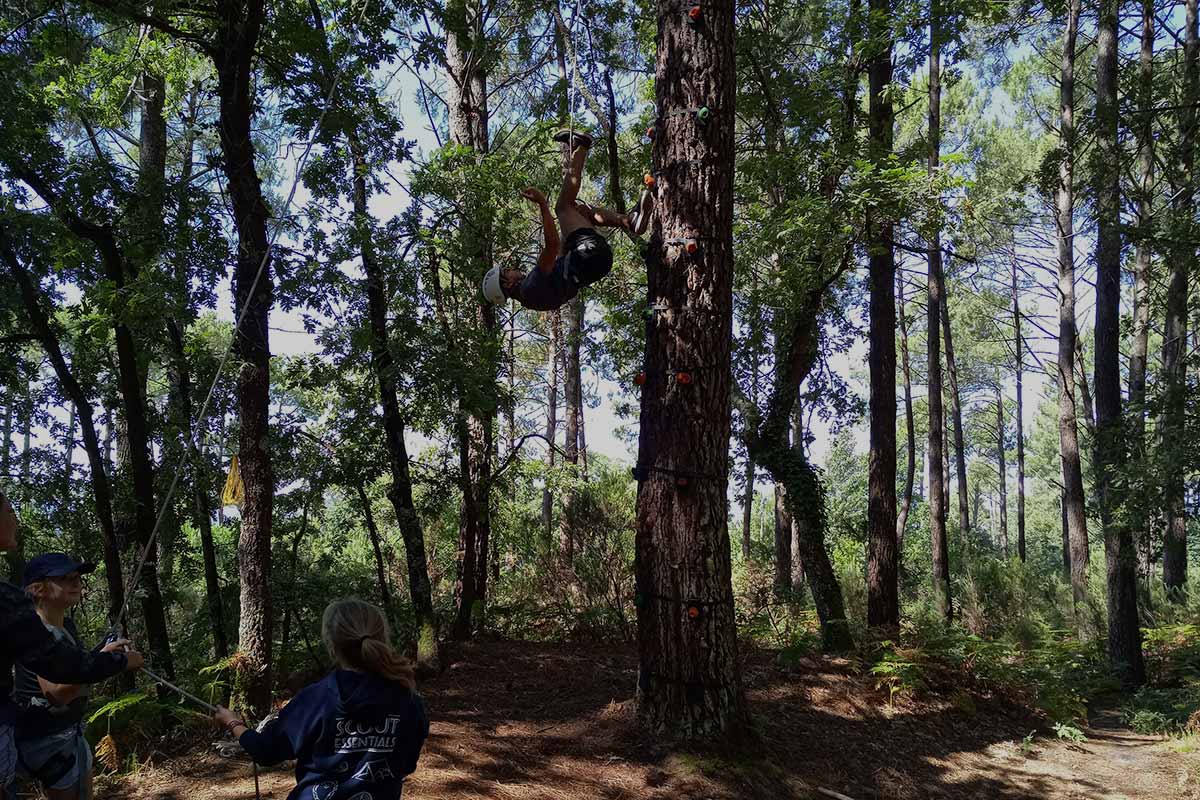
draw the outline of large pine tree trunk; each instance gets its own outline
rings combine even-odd
[[[939,326],[949,327],[945,295],[945,287],[939,229],[935,229],[931,236],[928,255],[927,347],[928,351],[928,401],[930,418],[928,452],[931,465],[943,462],[944,422],[942,375],[940,345],[945,340],[948,358],[950,351],[950,336],[939,336]],[[939,616],[948,623],[953,617],[950,581],[949,554],[945,513],[946,505],[944,473],[935,469],[931,471],[930,490],[930,527],[933,568],[932,576],[936,607]],[[940,166],[941,84],[940,49],[940,31],[941,9],[938,0],[933,0],[931,6],[929,84],[929,173],[934,173]],[[964,504],[965,474],[959,478],[961,533],[965,536],[968,516]],[[951,367],[952,398],[957,396],[956,381]]]
[[[1181,222],[1176,238],[1185,244],[1174,246],[1167,297],[1167,315],[1163,346],[1166,406],[1162,424],[1164,443],[1174,452],[1185,435],[1186,410],[1187,318],[1190,274],[1196,269],[1197,255],[1195,229],[1195,150],[1197,115],[1196,107],[1200,100],[1200,41],[1196,0],[1187,0],[1185,16],[1185,57],[1183,87],[1183,110],[1179,111],[1181,136],[1177,169],[1183,180],[1176,201],[1176,215]],[[1170,596],[1180,599],[1187,580],[1187,519],[1185,501],[1185,470],[1182,463],[1168,470],[1165,490],[1167,517],[1163,554],[1163,580]]]
[[[1095,185],[1098,237],[1096,251],[1095,396],[1096,406],[1096,462],[1101,515],[1103,520],[1108,590],[1108,654],[1125,687],[1140,686],[1145,679],[1137,605],[1136,556],[1132,532],[1122,514],[1126,499],[1118,474],[1125,464],[1120,378],[1121,210],[1121,153],[1119,137],[1118,80],[1118,0],[1103,0],[1100,6],[1097,46]]]
[[[904,489],[900,502],[896,524],[898,558],[902,557],[903,545],[908,517],[912,505],[916,466],[916,439],[908,345],[908,323],[906,313],[905,282],[902,274],[897,274],[897,286],[899,309],[899,320],[901,371],[903,382],[905,423],[907,458]]]
[[[895,266],[893,240],[894,225],[881,208],[873,208],[868,212],[869,288],[869,322],[870,422],[867,585],[868,589],[868,624],[872,626],[899,625],[898,562],[896,520],[896,345]],[[869,103],[870,148],[872,160],[882,167],[893,152],[894,111],[889,91],[892,80],[892,41],[889,0],[870,0],[871,36],[878,51],[869,65],[870,98]]]
[[[1060,119],[1061,155],[1059,165],[1059,183],[1056,194],[1056,227],[1058,250],[1059,329],[1058,334],[1058,421],[1063,482],[1063,497],[1067,539],[1069,543],[1069,565],[1077,627],[1084,634],[1082,610],[1088,595],[1089,549],[1077,421],[1077,393],[1075,371],[1076,340],[1074,242],[1074,167],[1076,134],[1075,119],[1075,64],[1081,0],[1070,0],[1064,38],[1060,83]]]
[[[648,319],[639,437],[635,575],[637,584],[639,657],[638,716],[644,726],[657,733],[689,740],[712,739],[741,729],[745,722],[732,597],[727,487],[731,405],[733,163],[735,82],[733,2],[720,0],[703,7],[703,25],[693,28],[670,0],[659,0],[655,90],[660,132],[652,148],[656,167],[688,161],[694,168],[664,172],[648,259],[648,302],[665,308]],[[697,236],[699,248],[694,255],[665,240]],[[703,121],[687,111],[702,107],[712,108],[711,120]],[[688,385],[672,374],[701,367]]]
[[[1017,543],[1018,557],[1023,563],[1026,559],[1025,479],[1025,453],[1023,427],[1023,347],[1022,320],[1017,272],[1017,264],[1014,257],[1012,268],[1012,287],[1014,330],[1014,350],[1016,393],[1016,437],[1017,459]]]
[[[456,608],[452,634],[457,639],[469,638],[483,620],[488,577],[487,564],[491,524],[490,503],[495,412],[494,403],[486,407],[460,408],[460,419],[456,426],[460,457],[463,496],[461,513],[456,586]],[[454,0],[446,9],[446,62],[449,80],[449,128],[452,141],[482,157],[489,149],[489,120],[486,63],[474,49],[483,46],[484,14],[477,0]],[[460,232],[472,275],[481,277],[487,269],[489,258],[489,232],[465,221]],[[474,310],[475,323],[489,340],[496,331],[496,309],[480,297]],[[481,363],[491,363],[491,347],[485,346],[480,358]],[[467,399],[460,396],[460,405]]]
[[[238,680],[244,700],[258,715],[265,715],[270,705],[273,614],[270,587],[274,480],[269,434],[270,355],[268,323],[273,294],[273,280],[269,260],[267,222],[269,213],[257,171],[252,126],[256,102],[252,82],[257,45],[265,15],[264,0],[222,0],[218,17],[221,21],[214,54],[219,100],[219,136],[238,243],[233,284],[235,309],[246,311],[235,335],[234,355],[238,364],[237,393],[240,420],[238,454],[245,499],[238,547],[240,591],[239,651],[243,659]]]

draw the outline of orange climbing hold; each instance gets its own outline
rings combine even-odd
[[[688,372],[677,372],[676,379],[677,383],[684,385],[691,385],[693,382],[693,376]]]
[[[694,620],[699,618],[700,614],[700,610],[694,606],[690,606],[687,611],[689,618]]]
[[[654,188],[656,184],[656,179],[651,173],[646,173],[643,180],[644,185],[648,188]]]
[[[689,19],[693,22],[699,22],[702,16],[702,8],[699,4],[691,6],[688,12]]]

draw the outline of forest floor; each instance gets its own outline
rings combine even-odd
[[[405,785],[405,800],[628,800],[780,798],[838,798],[892,800],[931,798],[1086,800],[1200,800],[1200,752],[1157,737],[1140,736],[1124,728],[1115,711],[1094,711],[1083,743],[1060,740],[1038,727],[1037,721],[1001,701],[977,698],[898,700],[892,703],[844,659],[815,657],[784,669],[770,653],[752,653],[744,664],[744,681],[758,733],[756,743],[737,752],[686,753],[662,746],[639,733],[634,716],[635,652],[587,645],[482,642],[448,653],[450,669],[421,685],[432,715],[432,732],[416,772]],[[188,755],[159,761],[99,791],[99,799],[176,800],[254,798],[252,769],[244,758],[222,758],[205,739]],[[282,800],[293,784],[289,768],[262,771],[261,797]]]

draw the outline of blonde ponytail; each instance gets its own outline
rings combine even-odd
[[[341,665],[373,674],[398,683],[411,690],[415,688],[415,672],[411,662],[392,648],[388,628],[383,612],[376,606],[355,598],[349,598],[331,602],[324,612],[322,628],[323,638],[332,658]]]

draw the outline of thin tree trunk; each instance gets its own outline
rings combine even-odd
[[[901,372],[903,379],[904,403],[907,458],[904,489],[897,516],[897,546],[898,558],[902,557],[903,545],[909,513],[912,505],[916,466],[916,440],[908,341],[908,326],[903,274],[897,273],[897,288],[899,308],[899,318]]]
[[[550,480],[554,470],[558,451],[555,446],[558,422],[557,418],[560,357],[561,353],[560,340],[561,318],[559,311],[553,311],[546,316],[548,331],[548,355],[547,359],[548,385],[546,427],[548,476],[542,495],[542,522],[548,553],[553,545],[553,493],[550,487]]]
[[[580,295],[563,308],[564,345],[564,358],[563,381],[565,417],[563,461],[572,466],[569,485],[565,493],[559,531],[559,553],[565,564],[573,563],[575,548],[575,522],[574,500],[576,493],[574,485],[578,479],[580,419],[582,382],[581,377],[580,348],[583,335],[583,317],[586,308]]]
[[[950,415],[954,440],[955,463],[959,512],[959,531],[964,541],[970,541],[971,523],[969,513],[969,490],[961,398],[958,376],[957,363],[954,350],[944,271],[939,269],[941,284],[941,306],[942,333],[945,345],[946,373],[949,380]]]
[[[1074,117],[1075,107],[1074,76],[1077,38],[1081,4],[1080,0],[1070,0],[1064,38],[1060,85],[1060,132],[1062,153],[1059,164],[1059,182],[1056,199],[1057,213],[1059,321],[1058,344],[1058,421],[1063,482],[1064,511],[1069,545],[1069,563],[1077,630],[1086,636],[1083,613],[1089,592],[1088,583],[1089,550],[1078,434],[1075,367],[1076,338],[1074,244],[1074,168],[1076,133]]]
[[[461,454],[460,462],[463,494],[456,585],[456,608],[452,634],[457,639],[466,639],[483,624],[488,576],[487,564],[491,523],[490,503],[495,407],[491,402],[479,407],[460,410],[456,431]],[[489,150],[488,128],[489,120],[486,60],[479,58],[474,48],[483,46],[484,12],[477,0],[454,0],[447,7],[446,63],[449,79],[449,128],[452,141],[482,158]],[[459,231],[474,274],[483,275],[489,262],[490,233],[476,225],[464,223]],[[495,308],[480,298],[474,308],[475,322],[489,341],[496,334]],[[467,400],[463,391],[459,399],[460,405]]]
[[[793,563],[794,556],[792,539],[793,533],[793,521],[783,495],[786,490],[783,484],[777,483],[774,489],[774,538],[775,572],[774,590],[777,597],[788,597],[792,585]]]
[[[0,258],[7,267],[18,289],[26,316],[53,368],[63,394],[69,397],[77,410],[83,444],[88,457],[95,512],[101,529],[106,580],[108,592],[108,621],[110,625],[117,625],[119,611],[124,602],[124,584],[113,514],[111,485],[106,460],[94,422],[93,409],[89,400],[68,366],[50,315],[44,308],[40,289],[20,261],[5,229],[0,226]],[[4,460],[8,461],[8,439],[6,435]],[[10,394],[9,407],[13,403]]]
[[[893,241],[894,225],[880,207],[868,210],[867,225],[870,258],[869,277],[870,309],[869,318],[870,425],[867,586],[868,590],[868,625],[873,626],[897,626],[899,622],[896,487],[896,334],[895,266]],[[869,147],[872,161],[882,167],[892,155],[895,117],[890,92],[893,74],[891,25],[885,21],[891,16],[889,0],[871,0],[870,29],[877,53],[869,64]]]
[[[950,368],[951,393],[956,423],[960,427],[962,422],[957,409],[957,382],[953,364],[940,239],[940,226],[931,235],[928,254],[929,266],[928,284],[927,333],[929,386],[928,395],[930,423],[928,452],[932,463],[940,464],[943,459],[942,445],[944,441],[942,397],[943,393],[940,342],[944,340]],[[933,566],[932,577],[937,614],[948,624],[953,617],[950,581],[949,553],[945,512],[946,505],[944,476],[938,473],[930,488],[930,528]],[[928,168],[931,175],[940,169],[941,92],[940,36],[941,8],[938,0],[931,1],[929,80],[929,126]],[[968,512],[965,504],[965,470],[959,477],[960,533],[967,541]],[[960,430],[956,427],[956,443],[962,456]],[[939,323],[946,329],[943,336],[939,336]]]
[[[658,166],[690,160],[695,166],[682,181],[672,172],[663,173],[648,260],[648,301],[668,307],[647,321],[644,370],[649,377],[642,390],[638,458],[635,575],[641,601],[638,605],[639,675],[637,701],[639,721],[653,733],[686,740],[717,739],[742,729],[746,720],[732,598],[727,486],[731,407],[733,169],[735,80],[733,2],[718,0],[705,7],[704,47],[695,47],[696,35],[671,0],[659,0],[655,91],[661,132],[653,144],[652,162]],[[695,235],[696,230],[705,232],[699,251],[691,256],[664,240]],[[709,365],[688,385],[668,378],[668,368]],[[686,110],[708,105],[717,111],[700,132]],[[689,313],[703,308],[721,313]]]
[[[365,522],[367,526],[375,561],[376,575],[381,604],[393,628],[396,628],[395,610],[389,585],[387,580],[382,538],[377,526],[369,497],[361,484],[356,485],[355,489],[362,508]]]
[[[1018,557],[1022,562],[1026,562],[1025,475],[1025,447],[1023,429],[1023,348],[1022,319],[1020,307],[1019,286],[1017,278],[1017,265],[1014,257],[1012,268],[1012,281],[1014,332],[1014,346],[1016,393],[1016,427],[1017,471],[1017,539]]]
[[[1185,16],[1185,58],[1182,96],[1184,109],[1179,112],[1180,140],[1177,169],[1183,180],[1176,199],[1177,218],[1185,221],[1178,234],[1183,241],[1192,241],[1192,245],[1178,245],[1174,248],[1167,297],[1167,316],[1163,347],[1163,368],[1165,380],[1165,406],[1162,425],[1163,439],[1174,467],[1168,469],[1165,490],[1167,517],[1163,554],[1163,582],[1172,599],[1182,599],[1187,580],[1187,512],[1185,502],[1185,469],[1178,454],[1180,444],[1186,435],[1188,304],[1190,274],[1196,270],[1197,252],[1195,245],[1195,151],[1197,116],[1196,107],[1200,100],[1200,40],[1196,0],[1187,0]]]
[[[1007,473],[1006,450],[1006,428],[1004,415],[1003,392],[998,380],[996,393],[997,415],[997,442],[999,527],[1004,556],[1006,559],[1011,558],[1007,510]]]
[[[1137,567],[1133,533],[1123,515],[1126,498],[1117,476],[1126,462],[1120,387],[1121,201],[1120,185],[1122,152],[1119,137],[1118,79],[1118,0],[1103,0],[1100,6],[1097,45],[1095,180],[1098,237],[1096,251],[1095,396],[1096,402],[1096,462],[1101,513],[1103,519],[1108,591],[1108,656],[1126,688],[1139,686],[1146,680],[1137,606]]]

